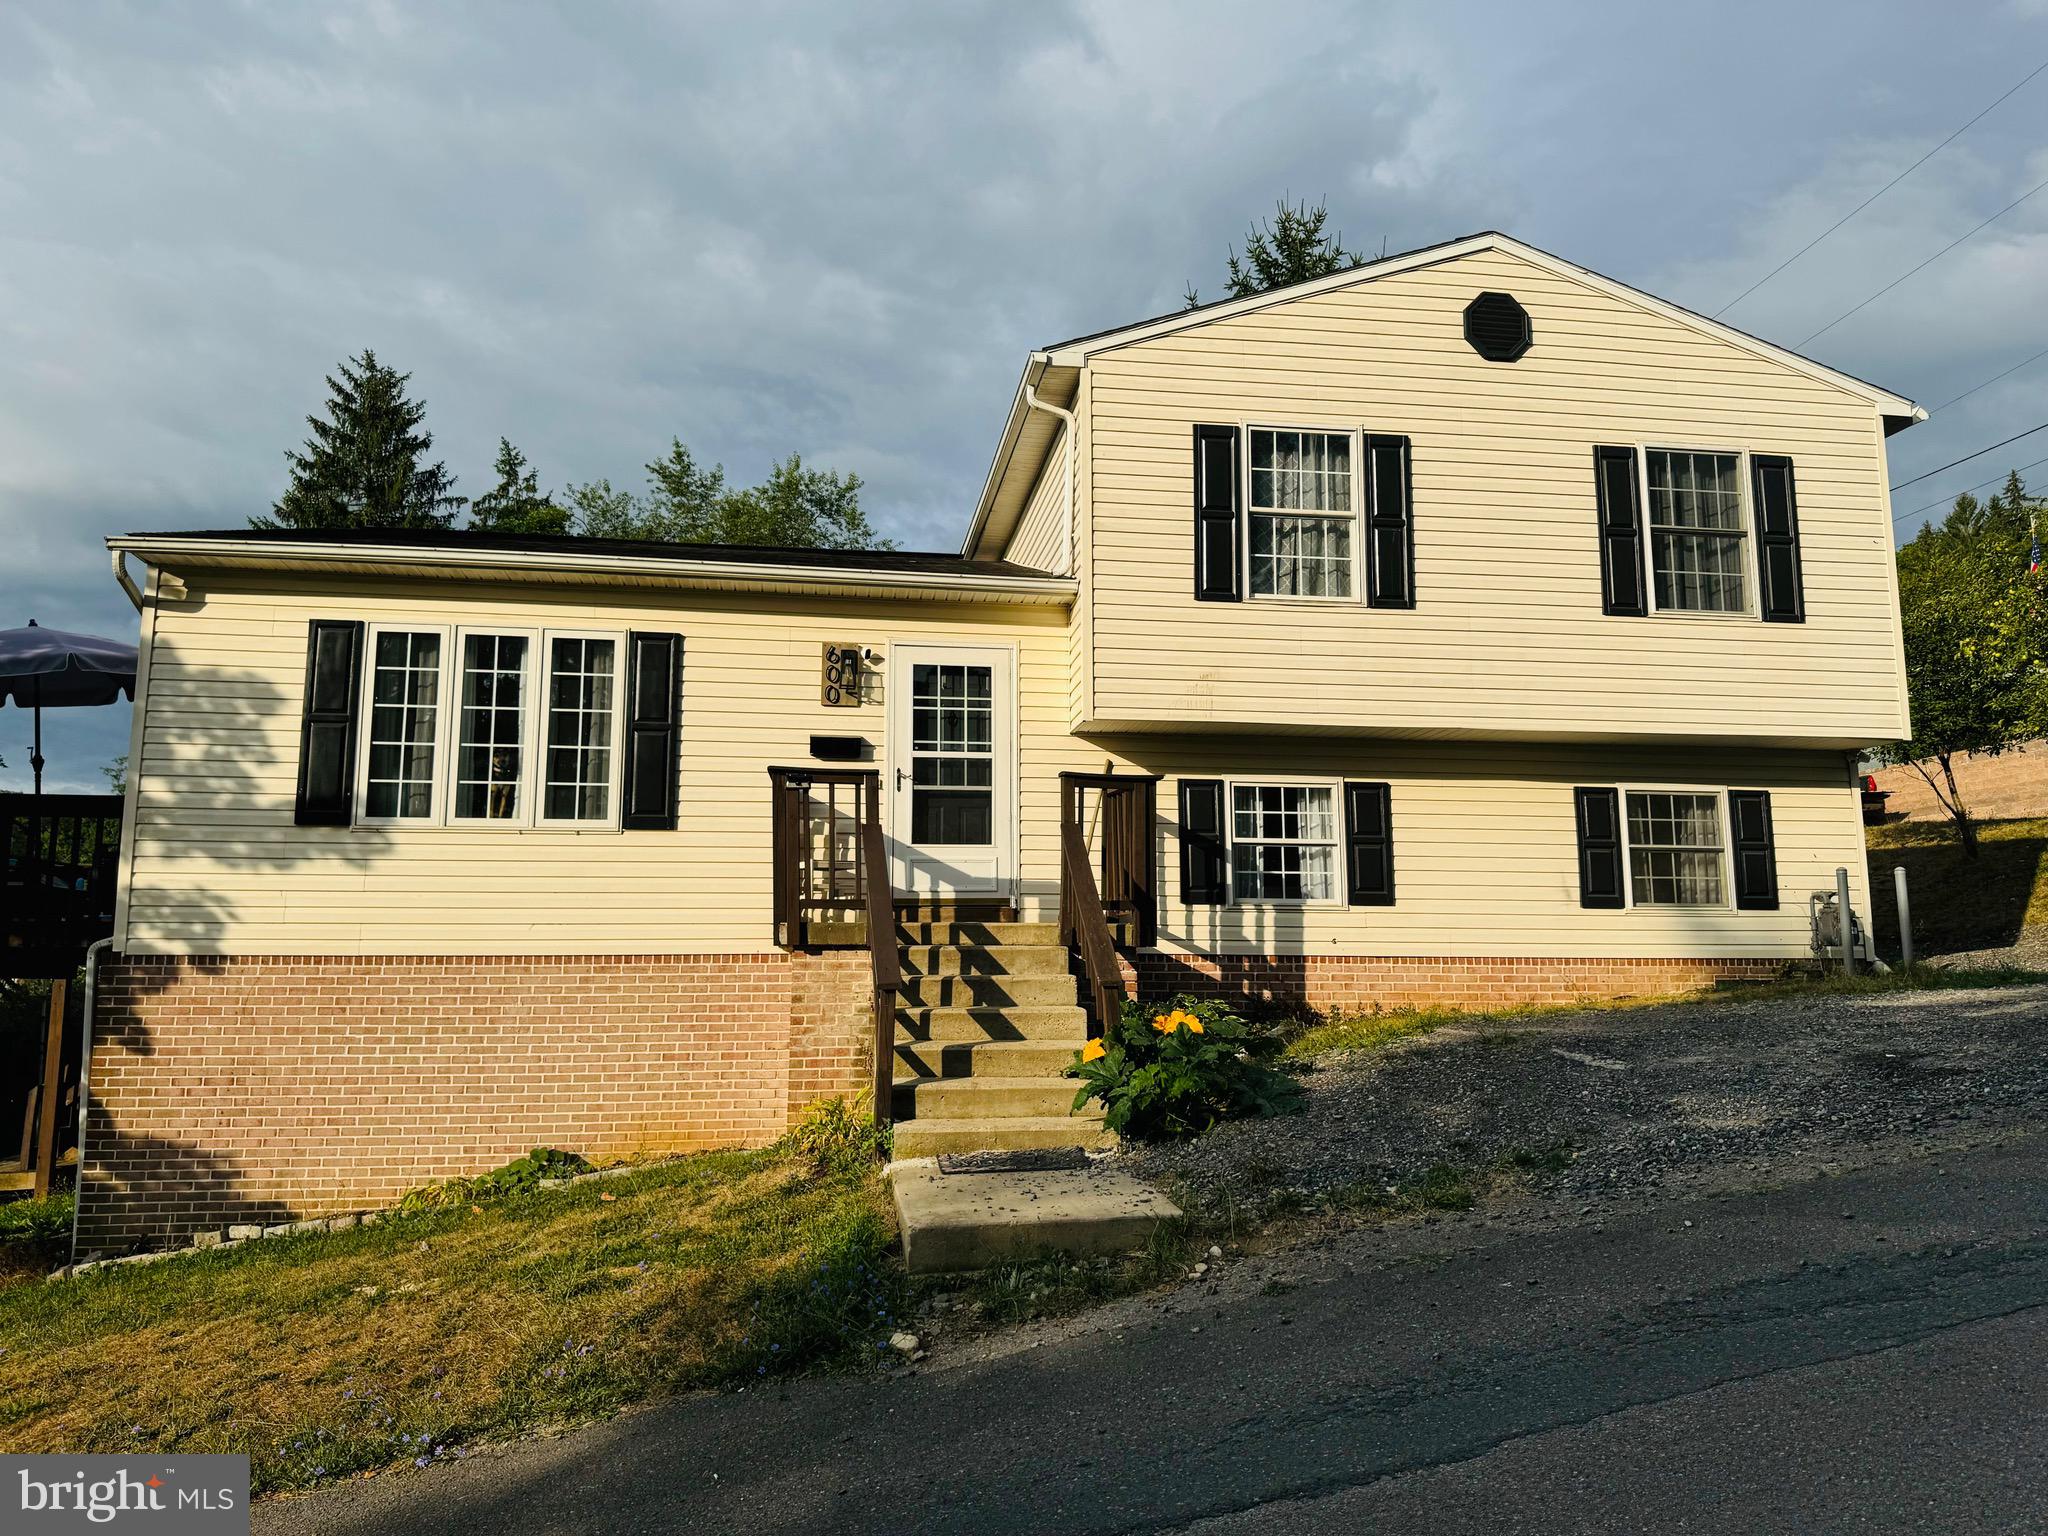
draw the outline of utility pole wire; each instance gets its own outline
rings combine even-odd
[[[2033,434],[2048,429],[2048,421],[2020,433],[1907,480],[1890,486],[1889,490],[1894,491],[1919,482]]]
[[[1859,204],[1853,209],[1713,314],[1716,319],[1740,303],[1902,181],[2047,68],[2048,61],[2044,61],[2019,82]]]
[[[1909,518],[1929,512],[1945,505],[1952,505],[1953,501],[1961,496],[1983,489],[2004,479],[2005,475],[1997,475],[1957,492],[1952,496],[1940,499],[1911,511],[1894,515],[1892,522],[1896,524]],[[2007,473],[2021,473],[2048,463],[2048,457],[2020,466],[2015,470]]]
[[[2048,348],[2044,348],[2023,361],[1945,401],[1928,412],[1929,417],[1942,411],[1984,388],[2009,376],[2048,356]]]
[[[1826,332],[1960,245],[2028,200],[2048,186],[2048,181],[2043,181],[1965,234],[1830,322],[1801,340],[1797,346],[1802,348]]]

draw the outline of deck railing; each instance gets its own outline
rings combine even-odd
[[[123,803],[119,795],[0,793],[0,976],[69,976],[93,941],[112,935]]]
[[[1153,776],[1062,773],[1060,801],[1061,892],[1060,937],[1079,954],[1092,1005],[1091,1031],[1098,1034],[1119,1014],[1126,994],[1117,955],[1117,938],[1132,947],[1150,946],[1157,939],[1157,903],[1153,851],[1157,779]],[[1092,824],[1095,847],[1091,857],[1088,834]]]
[[[874,1061],[873,1092],[876,1124],[888,1125],[892,1110],[895,1016],[901,973],[888,853],[880,822],[880,776],[876,770],[771,767],[773,875],[772,899],[776,944],[787,949],[865,946],[870,956]]]

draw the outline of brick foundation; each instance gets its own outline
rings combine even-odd
[[[483,1172],[540,1145],[605,1157],[766,1143],[810,1100],[869,1086],[870,996],[865,952],[773,953],[684,957],[412,958],[109,957],[100,972],[81,1210],[81,1248],[108,1250],[234,1222],[272,1222],[385,1205],[427,1180]]]
[[[1480,1009],[1669,994],[1706,987],[1722,980],[1770,980],[1782,974],[1791,962],[1779,959],[1389,957],[1361,956],[1195,956],[1145,951],[1123,965],[1126,984],[1145,1000],[1162,1000],[1182,993],[1230,1000],[1259,1013],[1299,1010],[1338,1013],[1429,1007]]]

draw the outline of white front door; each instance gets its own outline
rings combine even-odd
[[[1008,648],[896,644],[889,655],[889,728],[892,850],[896,888],[903,894],[992,894],[1008,891],[1014,823],[1012,653]]]

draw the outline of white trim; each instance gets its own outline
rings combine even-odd
[[[1073,578],[823,567],[556,550],[534,551],[438,546],[406,546],[210,538],[139,534],[109,537],[107,547],[167,567],[395,566],[447,573],[553,574],[562,576],[663,578],[677,586],[724,588],[842,588],[863,593],[940,594],[1029,605],[1067,606],[1073,601],[1077,589]]]
[[[1237,425],[1239,433],[1240,499],[1244,519],[1240,577],[1246,602],[1354,606],[1365,605],[1363,572],[1365,528],[1363,500],[1364,483],[1361,459],[1365,430],[1356,424],[1319,426],[1303,422],[1280,425],[1261,420],[1241,419]],[[1257,593],[1252,582],[1251,518],[1262,513],[1269,516],[1348,517],[1351,523],[1350,590],[1349,594]],[[1251,495],[1252,454],[1250,438],[1255,431],[1288,432],[1347,438],[1351,506],[1348,513],[1255,507]]]
[[[541,633],[540,684],[536,687],[532,812],[537,830],[604,833],[621,828],[623,785],[623,745],[630,639],[626,631],[577,628],[545,628]],[[607,817],[593,819],[557,818],[546,815],[546,767],[548,715],[553,682],[552,645],[556,639],[604,640],[613,644],[612,698],[608,764]]]
[[[1637,457],[1638,512],[1644,547],[1645,600],[1647,616],[1665,616],[1691,621],[1762,622],[1759,566],[1751,491],[1751,454],[1747,448],[1644,439],[1634,444]],[[1739,610],[1704,610],[1661,607],[1657,602],[1654,531],[1650,518],[1650,495],[1647,472],[1647,456],[1650,451],[1735,457],[1737,461],[1737,490],[1740,508],[1740,526],[1737,532],[1743,547],[1745,606]]]
[[[451,716],[450,747],[445,766],[444,820],[451,827],[519,828],[532,825],[535,812],[529,779],[535,746],[534,709],[536,697],[544,690],[536,680],[540,642],[538,630],[519,626],[465,625],[456,627],[448,671],[443,680],[453,684],[448,690]],[[520,745],[521,771],[515,782],[515,816],[507,818],[465,817],[457,813],[459,762],[463,746],[462,723],[466,641],[472,636],[525,638],[528,643],[528,663],[523,673],[520,712]]]
[[[453,629],[452,625],[412,621],[370,621],[365,624],[359,699],[353,825],[377,827],[432,827],[446,824],[450,715],[448,692]],[[368,812],[369,761],[371,756],[375,698],[377,638],[383,633],[434,634],[440,638],[433,759],[428,779],[429,813],[424,817],[374,816]]]
[[[1346,833],[1343,779],[1309,775],[1261,774],[1254,776],[1223,778],[1224,792],[1222,835],[1225,853],[1225,908],[1329,909],[1346,907],[1348,900],[1345,860]],[[1332,837],[1332,895],[1328,898],[1241,898],[1236,893],[1237,859],[1234,800],[1236,788],[1295,787],[1328,789],[1331,793]],[[1323,846],[1298,840],[1296,846]],[[1269,839],[1253,838],[1247,842],[1264,843]]]
[[[1619,812],[1622,859],[1622,883],[1627,909],[1660,912],[1702,912],[1735,911],[1735,872],[1733,862],[1732,820],[1729,810],[1727,786],[1656,783],[1620,783],[1615,786],[1620,798]],[[1630,794],[1655,794],[1659,793],[1712,797],[1716,803],[1722,870],[1723,900],[1718,903],[1639,903],[1634,899],[1633,854],[1628,802]]]
[[[992,890],[959,890],[961,896],[1016,901],[1021,882],[1020,849],[1022,731],[1018,683],[1019,649],[1015,642],[952,642],[926,635],[889,637],[885,643],[884,738],[880,764],[893,889],[901,896],[928,895],[897,879],[908,872],[909,827],[899,806],[909,803],[897,790],[896,773],[910,771],[911,753],[906,739],[910,707],[909,667],[917,653],[926,652],[948,660],[991,661],[1007,698],[1007,708],[992,713],[992,723],[1010,735],[1007,751],[1001,742],[992,742],[992,773],[999,776],[992,788],[993,837],[990,847],[996,863]]]
[[[130,904],[141,807],[140,790],[147,739],[148,695],[158,616],[158,570],[153,566],[144,567],[145,602],[140,614],[137,673],[131,697],[131,726],[118,853],[116,890],[112,934],[117,952],[130,950]],[[85,1023],[89,1038],[92,1021],[89,1015]],[[90,1067],[88,1048],[86,1068]]]

